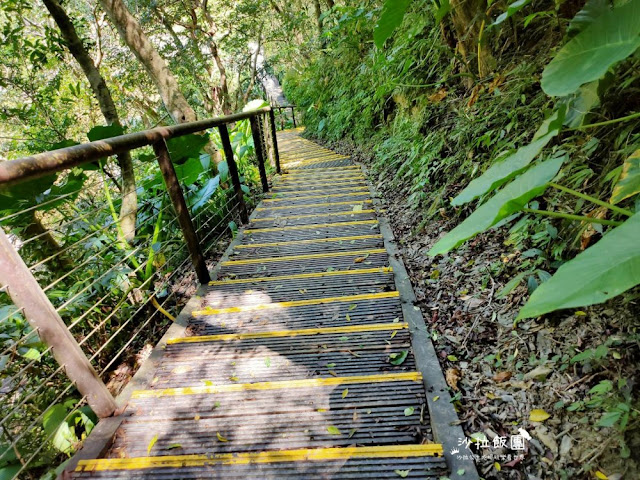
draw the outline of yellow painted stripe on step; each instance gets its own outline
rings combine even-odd
[[[302,161],[289,161],[286,166],[293,168],[304,166],[316,165],[331,162],[344,160],[348,160],[348,157],[341,158],[339,157],[328,157],[325,159],[318,160]]]
[[[347,159],[351,157],[335,154],[326,154],[328,155],[323,155],[309,156],[309,157],[297,155],[295,158],[289,160],[289,162],[294,164],[303,165],[313,163],[321,163],[338,160]]]
[[[390,458],[443,457],[443,448],[441,444],[424,444],[420,445],[405,445],[354,447],[339,447],[251,452],[222,453],[201,455],[200,454],[144,457],[79,460],[75,472],[120,471],[149,469],[199,467],[222,465],[239,465],[293,462],[326,461],[341,461],[359,458]]]
[[[365,203],[372,203],[372,201],[368,199],[358,200],[338,202],[327,202],[311,204],[305,204],[295,205],[276,207],[259,207],[254,210],[261,211],[281,209],[307,208],[322,207],[338,205],[355,205]]]
[[[365,181],[365,177],[359,173],[355,175],[333,176],[322,176],[322,179],[316,179],[315,183],[314,181],[309,181],[309,177],[305,178],[286,178],[279,181],[276,184],[280,186],[296,184],[303,185],[314,185],[318,183],[324,183],[329,181],[329,180],[333,183],[340,182],[344,183],[346,182],[361,181]]]
[[[391,267],[379,267],[375,268],[352,270],[339,270],[327,272],[321,272],[297,274],[286,275],[280,276],[266,277],[244,278],[224,280],[214,281],[209,282],[210,286],[260,282],[273,281],[277,281],[297,279],[318,278],[334,276],[355,275],[360,275],[372,273],[389,273],[393,271]]]
[[[322,189],[317,189],[317,191],[323,191],[328,190],[332,192],[342,190],[346,191],[342,194],[346,194],[350,191],[355,193],[361,191],[369,193],[369,187],[365,186],[354,186],[348,185],[344,186],[326,185],[333,187],[329,189],[324,188]],[[316,190],[312,189],[302,190],[294,190],[290,191],[273,189],[271,191],[273,194],[273,198],[277,198],[278,195],[289,195],[286,197],[282,197],[291,200],[296,200],[300,198],[309,198],[305,196],[301,197],[292,197],[291,195],[303,194],[307,194]],[[328,192],[325,196],[330,194]]]
[[[300,225],[291,226],[283,227],[265,228],[259,229],[250,229],[244,230],[244,234],[251,234],[269,232],[294,230],[320,228],[341,227],[346,226],[365,225],[370,224],[368,225],[378,224],[378,220],[360,220],[362,221],[344,222],[328,223],[322,224]]]
[[[362,168],[357,165],[347,165],[345,166],[326,167],[319,169],[324,173],[333,173],[341,171],[357,170]],[[288,174],[296,174],[301,173],[310,174],[319,171],[315,169],[295,169],[295,168],[288,171]]]
[[[284,302],[277,302],[266,304],[247,305],[217,309],[210,307],[200,310],[193,311],[192,316],[197,317],[202,316],[235,313],[258,310],[286,308],[292,308],[302,306],[319,305],[342,302],[355,302],[365,300],[372,300],[399,297],[399,291],[391,291],[389,292],[384,292],[344,296],[292,301]]]
[[[274,186],[272,190],[274,193],[278,191],[278,189],[297,188],[306,186],[311,187],[331,187],[342,188],[357,187],[361,188],[367,185],[363,179],[362,181],[351,181],[344,183],[324,182],[311,184],[307,184],[303,183],[291,185],[278,185]],[[311,188],[307,188],[304,192],[308,192]],[[290,193],[287,191],[282,191],[282,193]]]
[[[184,337],[171,339],[167,341],[168,344],[189,343],[197,343],[215,341],[227,341],[253,339],[284,337],[289,337],[351,333],[367,332],[408,329],[408,323],[386,323],[382,324],[375,324],[351,326],[321,328],[290,330],[237,334],[225,334]]]
[[[287,220],[300,219],[321,217],[334,216],[354,215],[375,213],[376,210],[368,209],[366,210],[354,211],[352,210],[344,212],[334,212],[320,213],[297,215],[288,216],[272,217],[254,218],[251,222],[268,221]]]
[[[256,390],[269,390],[303,388],[370,383],[377,383],[397,381],[407,381],[422,382],[422,375],[418,372],[397,372],[399,373],[380,374],[361,376],[333,377],[325,378],[315,378],[299,380],[247,383],[243,384],[231,384],[215,386],[203,386],[183,387],[153,390],[141,390],[132,392],[131,398],[141,398],[205,394],[210,394]]]
[[[273,202],[288,201],[305,199],[328,198],[332,197],[349,196],[360,196],[367,195],[370,193],[367,191],[360,192],[349,192],[333,194],[313,195],[308,196],[276,198],[264,199],[263,202]],[[290,191],[286,193],[291,193]]]
[[[333,242],[343,242],[377,238],[378,239],[383,239],[382,235],[378,234],[373,234],[371,235],[365,235],[340,237],[313,239],[279,242],[257,243],[243,244],[233,247],[236,249],[252,248],[273,247],[294,245]]]
[[[387,252],[384,248],[379,248],[377,249],[369,249],[345,251],[341,251],[325,253],[306,254],[275,257],[256,258],[239,260],[232,260],[221,262],[222,266],[246,265],[268,263],[288,261],[313,259],[322,258],[330,258],[350,256],[356,257],[360,257],[363,255],[368,255]]]

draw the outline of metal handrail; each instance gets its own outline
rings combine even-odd
[[[152,145],[160,141],[182,136],[202,131],[210,128],[222,126],[272,111],[272,107],[264,107],[260,109],[170,126],[156,128],[77,145],[4,162],[0,162],[0,186],[9,186],[71,168],[86,163],[142,147]]]

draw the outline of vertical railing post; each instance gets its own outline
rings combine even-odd
[[[262,143],[259,122],[256,115],[250,117],[250,122],[254,144],[255,151],[258,163],[258,167],[262,184],[263,192],[268,192],[269,188],[265,167],[264,155],[262,147]]]
[[[54,357],[81,394],[86,397],[89,405],[98,417],[103,418],[111,416],[117,407],[113,397],[94,369],[56,310],[2,229],[0,229],[0,282],[16,306],[21,309],[28,322],[37,332],[41,340],[51,348]]]
[[[236,202],[239,210],[240,218],[243,223],[248,223],[248,214],[240,181],[238,168],[233,155],[233,149],[230,140],[227,125],[221,125],[218,128],[224,153],[235,194]]]
[[[279,175],[281,173],[281,169],[279,155],[277,140],[277,136],[275,120],[275,114],[273,108],[269,112],[270,126],[272,141],[276,171]]]
[[[202,284],[208,283],[211,279],[205,263],[198,238],[189,213],[188,208],[181,189],[165,140],[163,139],[153,144],[153,148],[168,192],[176,213],[178,221],[180,226],[199,281]]]
[[[297,128],[295,116],[295,107],[293,106],[291,106],[292,115],[293,123],[294,128]]]

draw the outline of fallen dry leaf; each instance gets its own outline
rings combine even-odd
[[[433,94],[428,96],[429,100],[434,103],[438,103],[442,101],[447,95],[447,90],[444,88],[442,88]]]
[[[459,389],[457,384],[461,378],[461,371],[457,368],[450,368],[446,370],[445,377],[447,383],[454,391],[458,391]]]
[[[504,372],[500,372],[495,375],[494,374],[493,380],[498,383],[503,382],[510,379],[512,377],[512,373],[508,371],[502,371]]]

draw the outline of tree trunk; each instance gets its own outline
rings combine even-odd
[[[323,30],[323,26],[321,17],[322,13],[321,9],[320,2],[319,0],[314,0],[314,8],[317,26],[318,30],[318,33],[321,37]]]
[[[175,78],[168,68],[164,60],[155,49],[137,21],[132,15],[124,4],[122,0],[99,0],[102,7],[105,11],[121,37],[145,68],[154,82],[167,109],[176,123],[188,122],[196,120],[196,115],[181,92]]]
[[[88,80],[107,124],[122,126],[109,89],[104,79],[78,36],[74,26],[67,14],[57,0],[42,0],[59,28],[68,49],[80,66]],[[117,156],[122,178],[122,204],[120,212],[120,223],[124,238],[128,242],[132,242],[135,236],[137,209],[137,198],[135,178],[132,159],[128,151]]]
[[[455,30],[458,43],[458,49],[469,70],[477,73],[480,78],[485,77],[491,72],[495,65],[495,61],[488,45],[482,43],[481,34],[482,34],[485,16],[485,11],[487,4],[486,0],[450,0],[451,6],[451,18]],[[476,53],[477,68],[469,66],[469,59],[474,57],[473,53]]]
[[[261,48],[262,36],[262,32],[260,32],[259,35],[256,51],[251,64],[250,81],[248,86],[243,97],[243,104],[247,104],[249,97],[254,86],[257,72],[257,60],[260,53]]]

